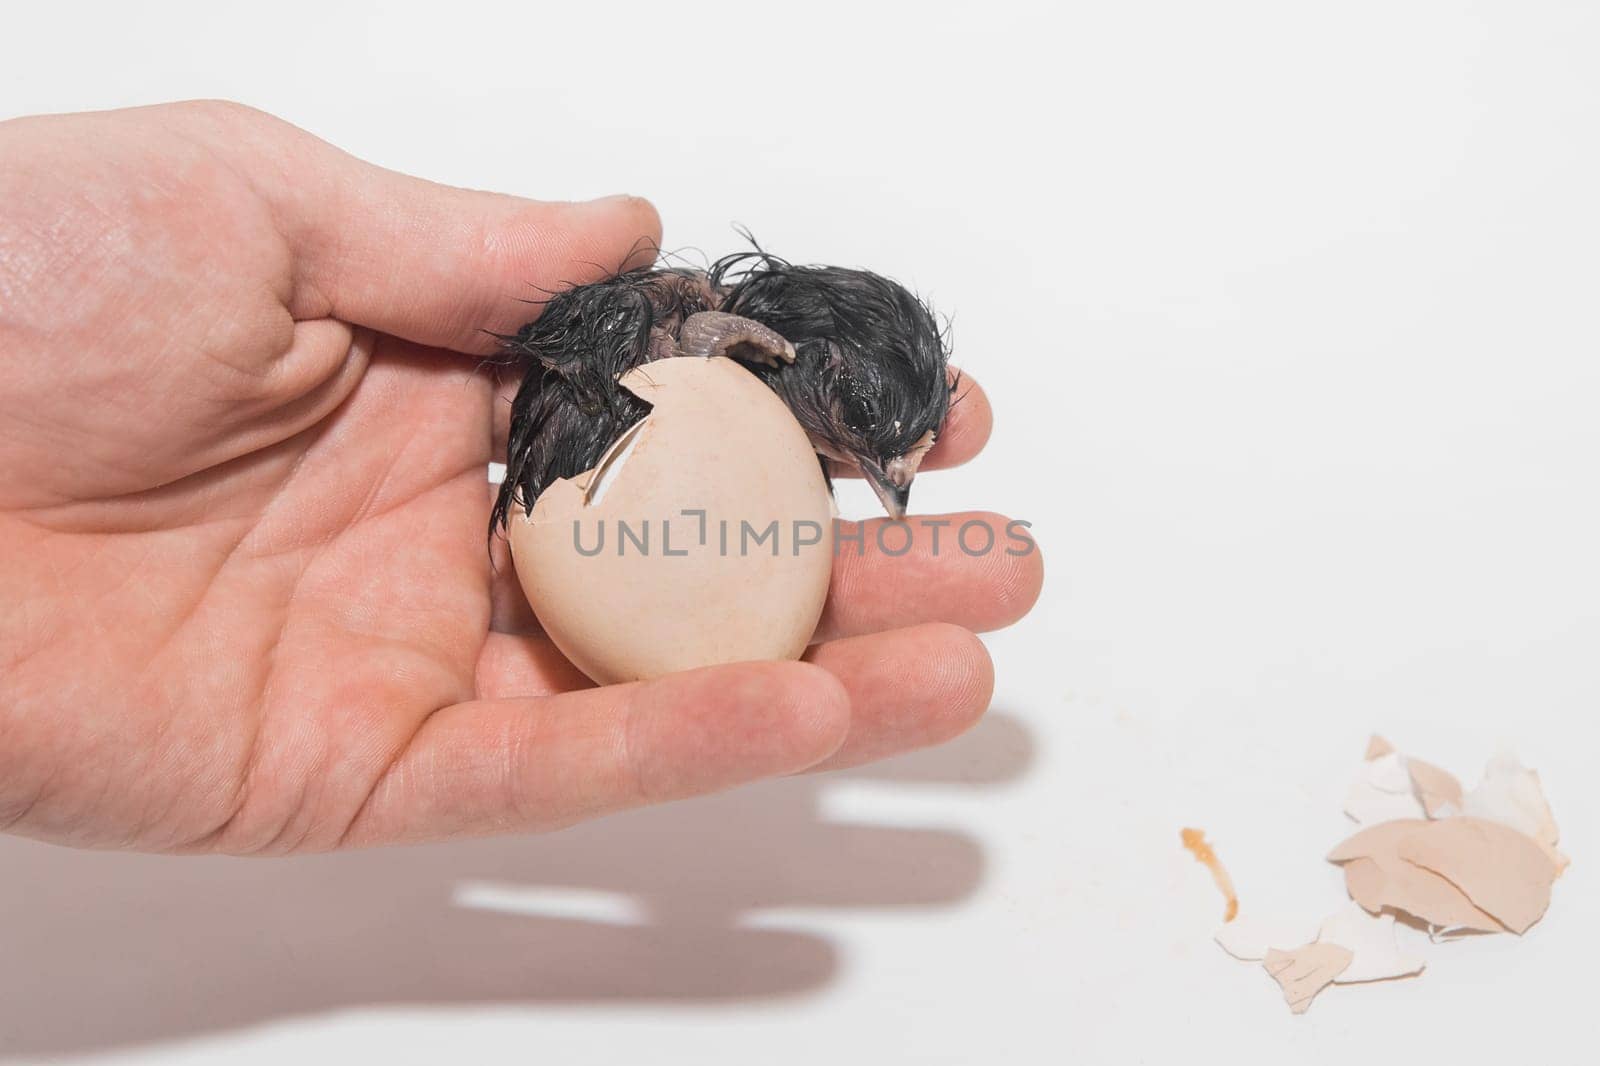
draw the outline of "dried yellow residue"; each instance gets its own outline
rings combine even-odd
[[[1237,897],[1231,878],[1217,857],[1212,846],[1205,840],[1204,831],[1193,828],[1183,828],[1180,835],[1183,846],[1191,852],[1197,860],[1209,869],[1216,885],[1226,900],[1224,922],[1230,922],[1237,916],[1239,906]]]

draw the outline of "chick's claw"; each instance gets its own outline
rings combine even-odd
[[[703,357],[727,356],[771,367],[794,362],[796,355],[793,344],[765,325],[738,315],[716,311],[702,311],[690,315],[684,320],[678,334],[678,346],[683,355]]]

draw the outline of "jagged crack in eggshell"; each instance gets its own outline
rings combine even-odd
[[[803,430],[777,396],[754,375],[727,358],[669,358],[624,374],[620,384],[653,406],[631,441],[587,475],[556,481],[537,499],[531,516],[517,512],[507,530],[520,582],[546,634],[572,662],[598,683],[628,681],[732,661],[798,658],[811,639],[827,593],[832,563],[832,503],[817,458]]]
[[[1462,892],[1473,904],[1519,935],[1536,923],[1548,908],[1556,867],[1537,841],[1510,827],[1480,818],[1463,816],[1427,823],[1426,827],[1399,840],[1397,852],[1404,861],[1443,877]]]
[[[1416,819],[1387,822],[1365,828],[1337,846],[1327,857],[1329,861],[1343,865],[1348,893],[1365,909],[1375,913],[1387,908],[1407,913],[1440,929],[1462,928],[1495,933],[1503,928],[1492,916],[1473,904],[1463,891],[1440,874],[1407,861],[1399,852],[1402,844],[1427,826],[1446,824]]]
[[[1426,964],[1421,957],[1402,952],[1397,943],[1395,917],[1391,914],[1371,914],[1357,902],[1351,902],[1325,919],[1318,930],[1316,942],[1335,944],[1352,952],[1352,962],[1334,978],[1335,983],[1357,983],[1390,979],[1419,973]]]
[[[1289,951],[1270,950],[1263,961],[1263,968],[1276,980],[1283,990],[1286,1002],[1294,1014],[1304,1013],[1316,995],[1339,976],[1352,963],[1353,955],[1348,949],[1332,943],[1310,943]]]
[[[1439,930],[1454,931],[1500,932],[1503,928],[1492,917],[1474,906],[1467,897],[1442,877],[1391,856],[1380,858],[1361,858],[1344,863],[1346,887],[1351,898],[1368,911],[1376,913],[1389,909],[1410,915]]]

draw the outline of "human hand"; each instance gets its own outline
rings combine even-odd
[[[993,683],[986,651],[969,630],[1009,624],[1032,606],[1042,575],[1038,555],[929,553],[925,529],[907,556],[842,555],[809,662],[732,664],[636,684],[591,688],[531,625],[508,564],[492,569],[483,543],[490,500],[484,472],[505,429],[496,380],[474,360],[522,322],[539,290],[594,279],[660,238],[654,208],[633,197],[560,205],[438,186],[369,166],[282,122],[238,105],[199,103],[0,123],[0,828],[64,843],[149,850],[274,853],[553,827],[629,806],[703,793],[770,776],[858,762],[947,738],[984,711]],[[969,459],[989,433],[988,405],[972,386],[926,468]]]

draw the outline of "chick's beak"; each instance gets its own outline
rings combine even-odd
[[[908,470],[896,460],[890,464],[888,471],[878,462],[867,459],[859,459],[858,465],[864,477],[876,493],[890,517],[897,520],[904,517],[909,500],[910,488],[915,469]]]
[[[909,498],[910,486],[923,459],[935,443],[936,433],[930,429],[907,452],[884,463],[867,458],[858,458],[857,462],[864,476],[873,487],[891,518],[898,520],[904,517]]]

